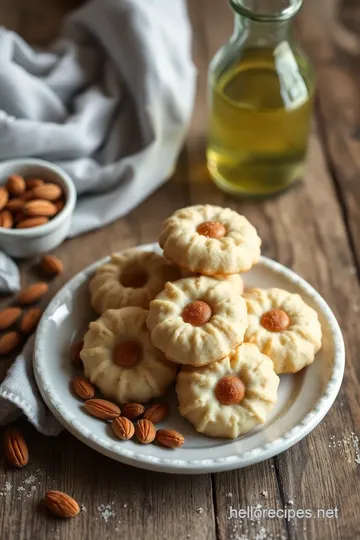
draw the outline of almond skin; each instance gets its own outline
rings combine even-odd
[[[135,430],[133,423],[126,417],[120,416],[121,417],[115,418],[111,424],[112,429],[114,433],[119,439],[124,440],[128,440],[132,438],[134,434]]]
[[[80,511],[80,508],[78,504],[73,498],[66,494],[62,492],[58,491],[48,491],[45,496],[45,504],[49,511],[59,517],[64,518],[72,518],[78,515]]]
[[[37,178],[30,177],[30,178],[25,179],[26,189],[28,190],[32,190],[37,187],[44,185],[44,180]]]
[[[22,219],[23,215],[25,214],[21,214],[21,218],[20,216],[16,216],[15,221],[19,220],[16,227],[18,229],[37,227],[45,224],[50,220],[46,217],[35,217]]]
[[[121,406],[121,408],[122,416],[127,418],[130,420],[134,420],[138,418],[143,414],[145,409],[143,405],[136,403],[127,403]]]
[[[5,187],[1,186],[0,189],[0,210],[1,210],[6,206],[8,202],[9,196],[7,189]]]
[[[41,259],[40,266],[41,268],[44,273],[48,275],[53,277],[59,275],[63,272],[63,264],[61,260],[60,259],[53,255],[46,255]]]
[[[169,409],[169,405],[166,403],[159,403],[151,405],[149,408],[147,408],[144,414],[143,418],[149,420],[154,424],[160,423],[168,415]]]
[[[21,468],[27,464],[29,459],[28,448],[24,438],[20,431],[16,427],[11,427],[6,430],[4,440],[4,450],[6,458],[9,464],[14,467]]]
[[[15,198],[10,200],[9,200],[6,206],[6,209],[14,213],[18,212],[20,210],[24,207],[25,202],[21,199],[19,198]]]
[[[85,406],[87,412],[96,417],[102,420],[112,420],[121,415],[120,408],[116,405],[106,400],[102,399],[95,399],[97,398],[86,401]]]
[[[214,221],[207,221],[209,222],[204,222],[200,224],[197,228],[197,233],[206,237],[216,239],[220,239],[226,235],[226,228],[222,223]]]
[[[8,210],[2,210],[0,213],[0,227],[6,228],[8,229],[12,228],[14,223],[14,219],[10,211]]]
[[[20,329],[22,333],[28,334],[32,333],[36,328],[39,322],[42,315],[42,310],[39,308],[35,307],[26,312],[23,317],[20,324]]]
[[[184,437],[178,432],[174,430],[164,429],[159,429],[156,434],[156,439],[158,443],[169,448],[178,448],[184,444]]]
[[[0,311],[0,330],[4,330],[8,328],[14,324],[18,319],[20,316],[22,312],[21,308],[17,307],[10,307]]]
[[[82,376],[77,376],[79,377],[75,377],[72,381],[72,387],[77,396],[84,400],[92,399],[94,397],[95,393],[95,389],[94,387],[89,380]]]
[[[37,301],[42,297],[48,292],[48,284],[44,282],[37,282],[22,290],[19,294],[17,298],[17,303],[26,305],[31,304]]]
[[[11,331],[13,332],[8,332],[4,334],[0,337],[0,355],[6,355],[12,352],[20,345],[21,341],[21,337],[19,333],[15,331]]]
[[[32,197],[35,199],[40,199],[50,201],[55,201],[61,197],[62,193],[61,187],[56,184],[50,183],[44,183],[43,185],[32,188]]]
[[[156,429],[153,423],[146,419],[141,419],[136,423],[135,430],[135,434],[138,440],[143,444],[147,444],[151,443],[155,439],[156,433]]]
[[[290,324],[290,319],[287,313],[280,309],[271,309],[263,314],[260,322],[263,327],[267,330],[271,332],[281,332],[287,329]]]
[[[245,386],[241,379],[235,376],[225,376],[218,381],[215,387],[214,393],[217,400],[223,405],[228,406],[235,405],[241,402],[245,395]]]
[[[53,203],[47,200],[36,199],[30,201],[25,204],[24,209],[24,213],[29,217],[50,217],[54,216],[57,212],[56,207]]]
[[[185,323],[189,323],[194,326],[201,326],[209,321],[212,315],[212,311],[210,306],[205,302],[200,300],[196,300],[187,304],[184,308],[182,312],[182,317]]]
[[[75,367],[80,367],[83,365],[81,360],[80,353],[83,347],[83,341],[79,341],[72,344],[70,354],[71,358],[71,362],[74,366]]]
[[[23,177],[19,175],[14,174],[9,177],[6,184],[9,193],[14,196],[18,196],[22,194],[25,190],[26,189],[26,185]]]

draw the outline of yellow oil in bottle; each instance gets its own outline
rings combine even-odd
[[[301,59],[296,58],[287,44],[282,44],[278,51],[258,49],[244,51],[240,61],[211,82],[211,113],[207,159],[209,171],[219,187],[233,194],[263,196],[281,191],[302,176],[313,104],[314,84],[305,63],[302,68]]]

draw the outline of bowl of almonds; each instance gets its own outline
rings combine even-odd
[[[0,249],[11,256],[21,258],[28,257],[52,250],[62,243],[68,234],[76,201],[76,190],[74,184],[68,174],[59,167],[49,162],[36,159],[23,159],[4,162],[0,164]]]

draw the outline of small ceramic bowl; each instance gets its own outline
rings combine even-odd
[[[20,159],[0,163],[0,185],[4,185],[11,174],[18,174],[24,177],[37,177],[61,186],[65,196],[65,204],[63,209],[52,219],[46,224],[36,227],[24,229],[12,229],[0,228],[0,249],[13,257],[22,258],[29,257],[52,250],[62,243],[68,234],[71,223],[72,216],[76,202],[76,190],[74,184],[68,174],[59,167],[49,162],[37,159]]]

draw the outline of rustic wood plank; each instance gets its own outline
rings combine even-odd
[[[359,4],[350,0],[320,0],[316,3],[306,4],[300,18],[299,31],[303,44],[309,52],[316,67],[318,92],[318,116],[322,138],[326,154],[339,194],[346,224],[351,236],[351,242],[356,255],[358,269],[360,264],[360,237],[359,233],[360,213],[360,115],[358,91],[360,83],[359,63],[360,51],[360,13]],[[318,30],[321,19],[321,31]]]

